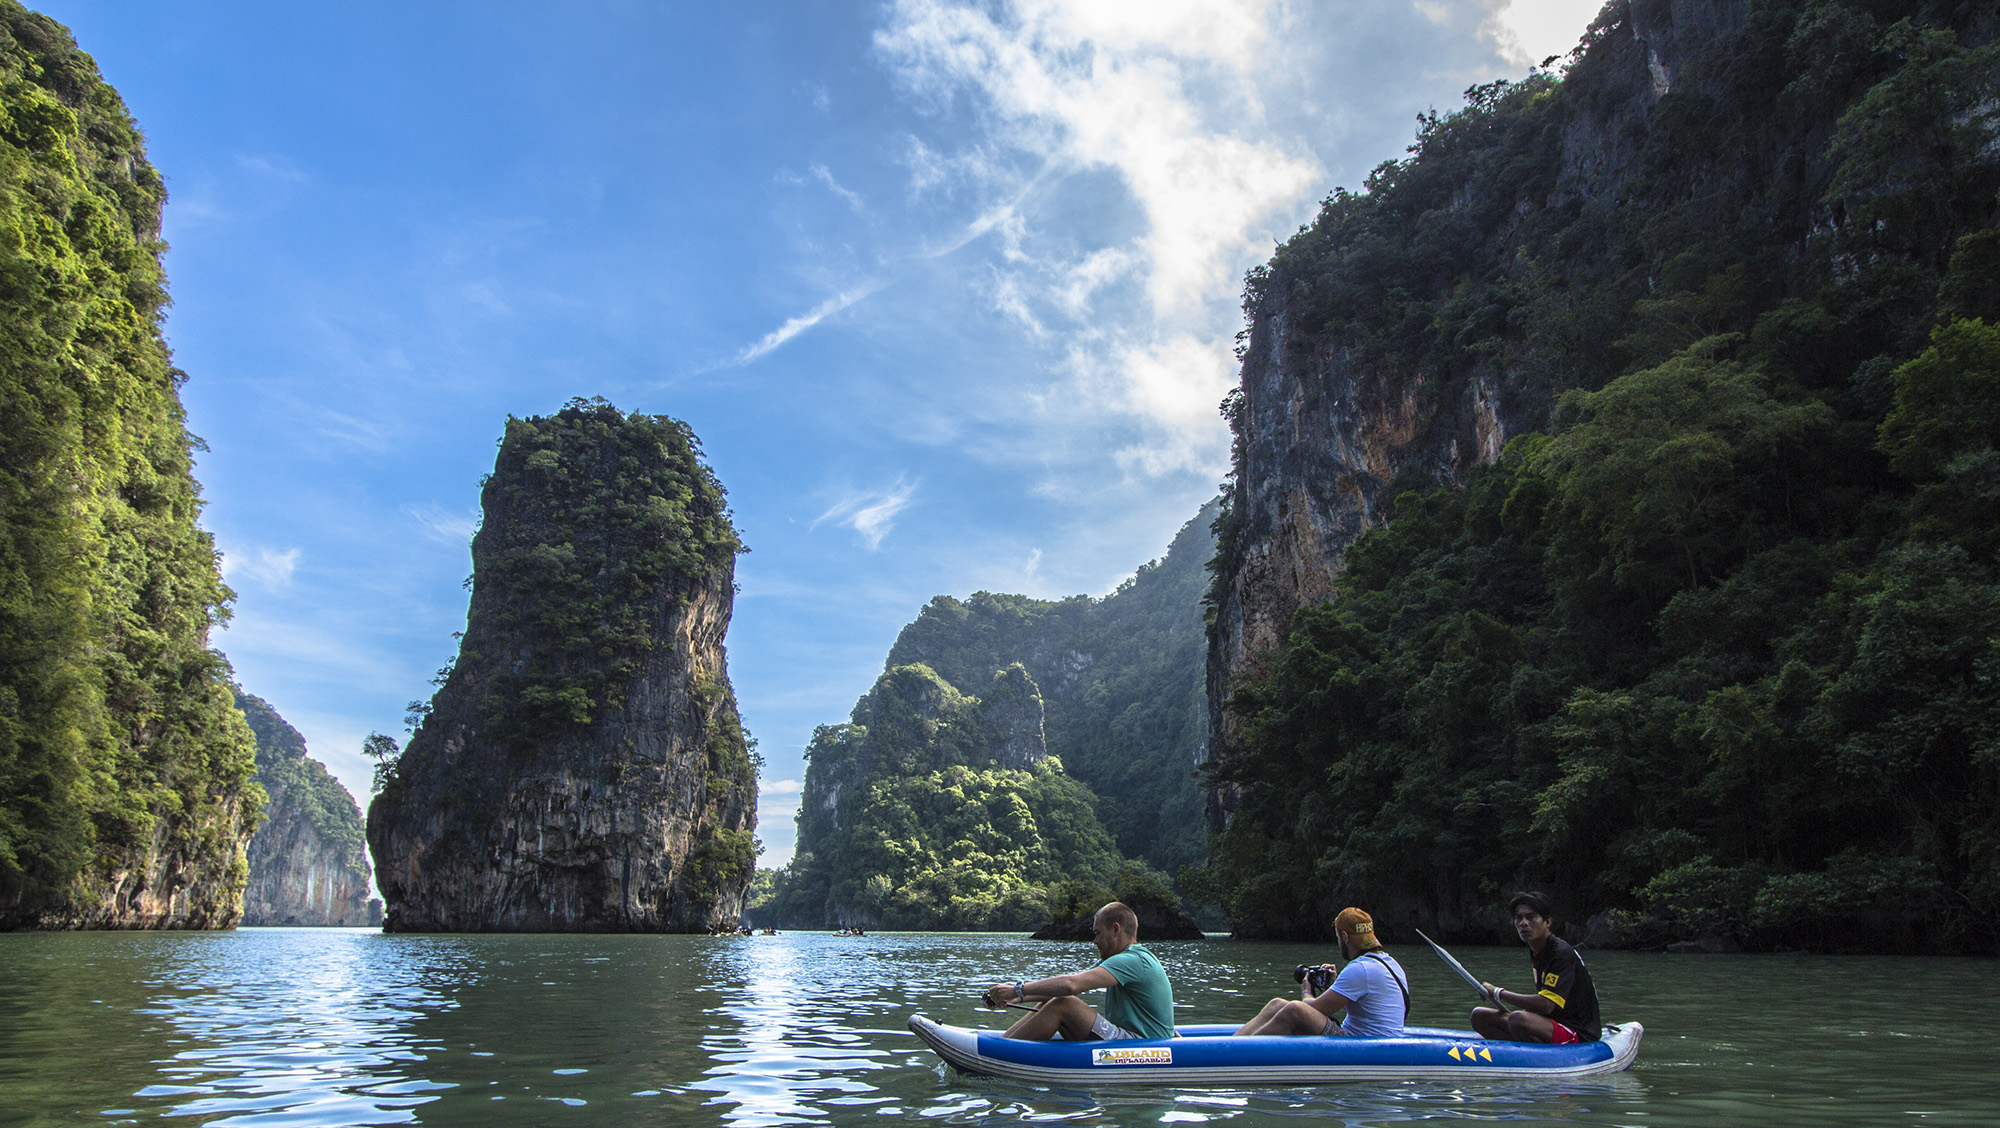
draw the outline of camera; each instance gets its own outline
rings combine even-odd
[[[1298,965],[1294,971],[1294,982],[1309,982],[1312,992],[1317,995],[1325,992],[1335,979],[1335,973],[1333,969],[1318,965]]]

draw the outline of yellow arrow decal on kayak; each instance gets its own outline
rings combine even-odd
[[[1488,1062],[1492,1061],[1490,1051],[1482,1047],[1478,1052],[1483,1059]]]
[[[1448,1050],[1449,1055],[1455,1060],[1460,1060],[1460,1051],[1455,1045]]]

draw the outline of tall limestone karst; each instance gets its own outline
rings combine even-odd
[[[1206,758],[1203,606],[1217,504],[1211,501],[1180,529],[1163,557],[1144,565],[1111,595],[1051,601],[979,592],[964,600],[939,595],[900,633],[886,660],[889,667],[926,664],[962,693],[979,694],[995,670],[1020,662],[1042,690],[1049,751],[1098,796],[1098,816],[1122,853],[1170,875],[1206,856],[1203,788],[1196,769]]]
[[[856,706],[849,724],[819,727],[810,745],[798,824],[798,848],[775,915],[796,928],[844,924],[874,927],[975,929],[1032,927],[1049,917],[1051,887],[1065,880],[1107,882],[1120,861],[1093,813],[1093,796],[1046,753],[1043,700],[1030,675],[1018,664],[994,672],[980,697],[968,697],[923,664],[888,669]]]
[[[226,663],[206,642],[232,596],[221,582],[213,542],[196,524],[200,503],[175,369],[160,333],[166,298],[159,231],[165,189],[122,102],[63,27],[8,0],[0,0],[0,418],[0,844],[0,928],[223,928],[236,923],[246,871],[243,848],[258,815],[251,734],[232,703]]]
[[[1248,281],[1241,387],[1226,404],[1238,450],[1218,534],[1208,675],[1218,839],[1214,870],[1241,933],[1295,932],[1327,903],[1366,903],[1391,935],[1412,925],[1468,937],[1496,935],[1498,896],[1528,882],[1548,888],[1607,942],[1770,945],[2000,945],[2000,780],[1993,767],[2000,604],[1994,561],[1995,278],[2000,256],[2000,18],[1992,6],[1893,0],[1612,0],[1563,71],[1475,88],[1459,111],[1424,117],[1411,158],[1382,165],[1359,193],[1340,191]]]
[[[472,595],[460,651],[369,808],[368,834],[390,931],[703,931],[736,924],[754,864],[755,768],[726,673],[723,643],[732,608],[734,558],[740,547],[719,483],[700,457],[698,441],[685,424],[663,416],[627,415],[601,400],[573,400],[554,416],[509,419],[493,472],[482,486],[483,524],[473,540]]]
[[[247,845],[248,879],[243,898],[242,924],[253,926],[371,926],[380,924],[381,904],[374,898],[361,814],[351,794],[317,761],[309,757],[303,737],[263,699],[236,691],[236,702],[256,736],[256,782],[268,795],[264,823]]]

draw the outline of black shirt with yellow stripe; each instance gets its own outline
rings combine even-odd
[[[1536,992],[1555,1004],[1556,1009],[1549,1017],[1574,1031],[1583,1041],[1595,1041],[1601,1038],[1601,1024],[1598,1000],[1590,975],[1581,957],[1569,943],[1554,935],[1550,935],[1539,952],[1531,952]]]

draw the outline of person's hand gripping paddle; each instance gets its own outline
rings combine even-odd
[[[1500,1007],[1503,1012],[1513,1009],[1498,998],[1496,993],[1489,995],[1484,984],[1447,951],[1419,930],[1415,931],[1425,941],[1444,962],[1472,987],[1481,998]]]

